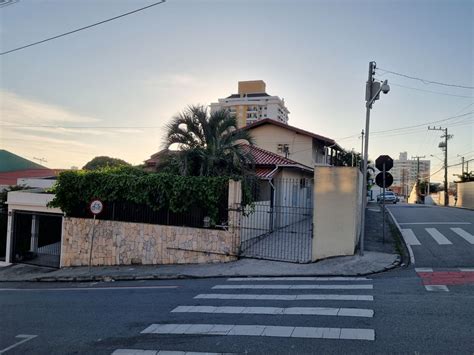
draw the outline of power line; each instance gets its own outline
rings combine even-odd
[[[441,95],[455,97],[464,98],[468,98],[472,99],[473,97],[474,96],[460,95],[454,94],[436,91],[429,90],[412,87],[390,82],[390,85],[409,89],[418,91],[431,93]]]
[[[167,1],[165,0],[160,1],[141,8],[119,15],[99,22],[95,23],[64,33],[48,38],[22,46],[0,53],[0,55],[4,55],[10,53],[23,49],[53,40],[74,33],[108,22],[136,13],[161,4]]]
[[[474,89],[474,86],[467,86],[455,84],[446,83],[435,81],[433,81],[421,78],[415,77],[400,73],[392,71],[387,70],[382,68],[378,68],[376,69],[384,71],[383,75],[384,74],[388,73],[406,78],[420,81],[426,84],[434,84],[444,86],[461,88],[466,89]]]
[[[410,129],[412,128],[423,127],[427,125],[432,124],[438,123],[450,120],[467,116],[474,113],[474,111],[471,111],[464,114],[453,116],[435,121],[425,122],[421,124],[410,126],[401,127],[393,129],[379,131],[375,131],[370,134],[378,134],[387,132],[391,132]],[[355,134],[355,135],[348,136],[335,139],[339,141],[359,136],[359,134]]]

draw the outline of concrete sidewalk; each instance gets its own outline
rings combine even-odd
[[[385,240],[382,239],[382,216],[379,205],[375,203],[369,203],[367,210],[366,231],[365,243],[366,249],[363,258],[357,255],[330,258],[314,263],[301,264],[285,262],[245,258],[236,261],[222,264],[153,265],[139,265],[90,267],[75,267],[59,269],[53,269],[22,264],[0,267],[0,282],[33,281],[105,281],[192,278],[263,276],[353,276],[367,275],[388,270],[399,266],[402,262],[400,254],[400,243],[396,236],[387,225]]]
[[[363,257],[357,256],[349,256],[326,259],[316,263],[302,264],[252,259],[243,259],[233,262],[222,264],[168,265],[140,266],[124,266],[80,267],[57,269],[51,269],[21,264],[0,268],[0,281],[6,282],[29,281],[111,281],[192,278],[199,278],[245,276],[350,276],[365,275],[391,269],[399,265],[400,259],[398,255],[378,252],[368,252]]]

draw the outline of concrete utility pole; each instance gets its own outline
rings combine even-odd
[[[416,188],[417,198],[417,202],[421,202],[418,199],[419,192],[420,174],[420,158],[425,158],[425,156],[417,156],[413,157],[412,155],[412,159],[417,159],[417,171]]]
[[[359,251],[360,256],[363,256],[364,248],[365,222],[365,211],[367,203],[367,193],[368,195],[367,186],[368,148],[369,139],[370,113],[374,102],[380,98],[380,92],[387,94],[390,90],[387,79],[382,83],[374,80],[376,65],[376,61],[369,62],[368,79],[366,85],[366,93],[365,97],[366,103],[366,117],[365,136],[363,154],[363,167],[362,172],[363,176],[362,197],[361,225]]]
[[[462,174],[460,175],[464,175],[465,158],[464,156],[460,156],[459,154],[456,156],[461,157],[462,161]]]
[[[361,162],[360,160],[361,167],[362,169],[363,164],[364,148],[364,131],[362,128],[361,135]]]
[[[444,176],[444,205],[447,206],[449,205],[448,184],[448,140],[452,138],[452,137],[453,136],[448,134],[448,128],[434,127],[428,127],[428,130],[435,130],[442,131],[445,133],[440,137],[445,139],[445,141],[440,143],[439,146],[442,150],[444,147],[444,171],[445,169]]]

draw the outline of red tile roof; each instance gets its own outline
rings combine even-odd
[[[59,174],[63,170],[55,169],[28,169],[24,170],[20,170],[2,173],[0,173],[0,185],[17,185],[17,178],[41,178],[55,176]]]
[[[269,179],[273,177],[277,171],[277,169],[275,168],[256,168],[255,170],[255,174],[258,178],[265,179]]]
[[[292,160],[287,158],[286,158],[272,152],[265,150],[254,145],[250,146],[251,145],[245,145],[245,149],[250,150],[250,153],[253,157],[255,165],[302,165]]]

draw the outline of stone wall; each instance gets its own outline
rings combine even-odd
[[[164,264],[199,263],[211,263],[232,261],[237,259],[236,255],[238,250],[238,237],[229,231],[170,226],[100,220],[95,220],[92,256],[92,265]],[[64,218],[61,257],[61,267],[74,266],[85,266],[89,265],[92,231],[94,220],[90,219],[70,218]]]

